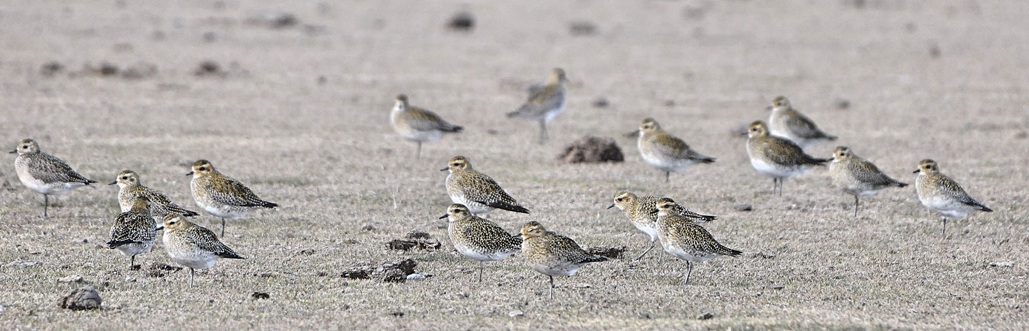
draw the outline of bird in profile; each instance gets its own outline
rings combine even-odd
[[[795,143],[803,149],[813,144],[826,141],[834,141],[838,137],[827,134],[819,129],[815,123],[809,118],[793,108],[789,100],[781,95],[772,100],[771,114],[769,120],[768,126],[771,134],[785,138]]]
[[[816,158],[804,153],[803,149],[791,141],[777,136],[770,135],[764,122],[755,120],[748,128],[748,139],[746,145],[752,167],[760,173],[773,178],[773,195],[778,190],[780,197],[782,190],[782,182],[786,179],[802,174],[814,166],[823,166],[832,159]]]
[[[646,118],[640,124],[637,145],[643,160],[650,165],[665,172],[666,182],[669,181],[670,172],[683,170],[695,164],[702,164],[713,163],[715,159],[698,153],[682,140],[664,131],[658,122],[652,118]]]
[[[222,218],[221,236],[224,236],[225,218],[238,219],[254,208],[278,208],[277,204],[263,200],[253,193],[250,188],[238,181],[224,175],[215,169],[213,165],[207,160],[198,160],[192,166],[192,170],[185,175],[192,176],[191,185],[191,190],[195,203],[210,214]]]
[[[974,211],[992,212],[993,210],[973,198],[954,180],[940,172],[938,163],[931,159],[925,159],[920,161],[918,169],[913,172],[918,174],[915,185],[917,194],[921,204],[931,211],[942,215],[943,230],[942,235],[946,239],[946,225],[949,218],[958,219],[962,218]]]
[[[528,214],[529,210],[519,205],[517,201],[501,188],[499,184],[490,177],[473,169],[468,159],[462,156],[454,156],[448,163],[447,167],[439,171],[450,171],[445,184],[448,193],[453,203],[465,205],[475,216],[488,213],[495,209],[499,209]]]
[[[553,300],[554,276],[574,276],[579,268],[588,263],[606,261],[606,258],[590,254],[584,250],[573,240],[565,236],[546,230],[539,222],[534,221],[524,224],[521,230],[522,238],[522,245],[521,249],[526,263],[529,267],[549,277],[550,286],[549,290],[550,298]]]
[[[837,146],[833,154],[833,160],[829,165],[829,170],[834,186],[849,194],[853,195],[855,201],[854,216],[857,216],[860,196],[876,194],[879,190],[890,187],[904,187],[908,185],[891,178],[878,169],[876,165],[854,154],[851,149],[845,146]]]
[[[494,222],[471,214],[465,205],[453,204],[447,209],[447,214],[440,217],[440,219],[448,218],[448,235],[456,250],[465,257],[478,261],[479,266],[478,281],[481,282],[482,277],[483,263],[487,261],[501,261],[520,251],[522,241],[520,237],[511,235]]]
[[[179,214],[172,213],[165,216],[163,242],[165,250],[173,262],[190,268],[190,289],[193,285],[195,269],[207,269],[212,267],[219,258],[234,259],[243,259],[243,257],[221,242],[211,230],[188,221]]]
[[[66,163],[62,160],[47,153],[41,151],[37,142],[31,139],[22,139],[11,153],[18,155],[15,161],[15,168],[17,176],[24,186],[44,196],[44,217],[48,217],[49,195],[64,195],[74,189],[97,182],[81,175],[75,171]]]
[[[633,193],[622,191],[615,194],[613,202],[607,209],[618,207],[617,208],[623,211],[630,221],[636,228],[650,237],[650,245],[645,251],[634,259],[638,261],[653,249],[659,238],[657,227],[658,210],[656,204],[660,198],[652,196],[638,196]],[[672,211],[676,214],[688,218],[697,222],[709,222],[715,220],[717,216],[700,214],[692,211],[680,205],[676,205],[677,207]]]
[[[417,143],[417,150],[416,157],[420,159],[420,153],[423,142],[431,142],[439,140],[444,133],[456,133],[462,130],[462,126],[455,125],[448,122],[432,111],[422,108],[410,106],[406,95],[401,94],[396,97],[396,102],[391,112],[391,121],[394,131],[403,138]]]
[[[540,127],[539,140],[541,144],[548,140],[548,134],[546,128],[546,124],[550,122],[557,116],[564,111],[566,103],[565,92],[565,87],[567,80],[564,70],[560,68],[553,68],[545,84],[540,86],[533,86],[529,91],[529,96],[526,102],[515,111],[505,114],[509,118],[516,117],[539,122]]]
[[[662,198],[656,204],[659,211],[658,218],[658,229],[661,242],[665,251],[673,256],[686,261],[688,269],[684,284],[688,286],[691,276],[693,263],[701,263],[719,256],[737,256],[743,252],[728,248],[716,241],[706,229],[687,218],[676,214],[675,210],[680,208],[672,199]]]
[[[158,220],[162,220],[165,215],[172,212],[181,214],[187,217],[198,216],[196,212],[184,208],[174,203],[164,194],[156,190],[143,185],[138,174],[131,170],[124,170],[117,175],[117,178],[108,185],[119,185],[118,201],[122,212],[130,211],[133,201],[139,198],[145,199],[148,203],[151,215]]]

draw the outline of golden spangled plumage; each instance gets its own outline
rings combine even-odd
[[[76,188],[88,185],[97,182],[79,174],[62,160],[40,150],[37,142],[31,139],[23,139],[11,153],[19,155],[15,161],[16,174],[23,185],[32,190],[44,195],[44,217],[48,217],[49,195],[64,195]]]
[[[616,207],[624,212],[625,215],[636,228],[650,237],[650,245],[644,252],[633,260],[639,260],[654,248],[655,244],[659,237],[657,227],[658,210],[655,203],[661,198],[652,196],[638,196],[632,193],[623,191],[615,194],[613,200],[613,204],[608,207],[608,209]],[[680,205],[675,205],[677,206],[673,211],[674,213],[698,222],[709,222],[715,220],[717,216],[700,214],[692,211]]]
[[[915,185],[917,194],[921,203],[930,211],[942,214],[943,234],[945,239],[946,223],[949,218],[959,219],[974,211],[992,212],[993,210],[971,197],[956,181],[941,173],[937,162],[930,159],[925,159],[920,161],[918,169],[913,172],[918,174]]]
[[[219,241],[217,236],[208,229],[188,221],[179,214],[172,213],[165,216],[164,221],[164,231],[163,240],[164,248],[173,262],[190,268],[190,287],[193,286],[194,269],[206,269],[212,267],[218,258],[239,259],[244,259],[226,245]]]
[[[772,100],[772,109],[768,124],[770,133],[787,139],[795,143],[802,148],[804,148],[815,143],[825,141],[832,141],[837,139],[837,137],[827,134],[819,129],[811,119],[794,109],[788,99],[782,96],[778,96]]]
[[[548,276],[550,283],[550,297],[553,298],[553,276],[573,276],[580,267],[588,263],[606,261],[606,258],[592,255],[583,250],[576,242],[569,238],[547,230],[537,221],[527,222],[521,229],[522,239],[522,252],[524,261],[530,268]]]
[[[186,174],[193,176],[191,183],[191,191],[196,204],[209,213],[222,218],[222,227],[221,234],[224,235],[225,218],[238,219],[254,208],[278,208],[277,204],[263,200],[253,193],[250,189],[240,182],[224,175],[217,171],[208,160],[198,160],[192,166],[192,171]]]
[[[396,102],[391,112],[391,123],[395,132],[404,139],[418,143],[416,157],[420,158],[421,143],[425,142],[430,142],[438,140],[442,137],[443,133],[453,133],[460,132],[463,128],[448,122],[435,113],[426,109],[410,106],[406,95],[401,94],[396,97]]]
[[[479,269],[478,282],[482,280],[483,261],[501,261],[521,250],[521,237],[513,236],[492,221],[472,215],[465,205],[459,204],[453,204],[447,209],[447,214],[441,217],[449,219],[448,230],[448,235],[456,250],[464,256],[479,262]]]
[[[708,231],[688,218],[674,213],[679,206],[672,200],[667,198],[662,198],[656,204],[659,211],[658,222],[658,230],[661,242],[665,251],[674,256],[687,262],[688,270],[684,283],[688,286],[692,270],[692,262],[704,262],[720,255],[733,256],[740,255],[740,251],[728,248],[717,242]]]
[[[637,145],[643,160],[650,165],[665,172],[667,183],[669,179],[670,172],[683,170],[695,164],[713,163],[715,159],[698,153],[691,149],[683,140],[672,135],[663,130],[658,122],[652,118],[646,118],[640,124]]]
[[[876,165],[856,155],[847,146],[837,146],[833,154],[833,160],[829,165],[829,171],[833,185],[845,192],[854,196],[855,201],[854,214],[856,218],[859,204],[859,196],[876,194],[879,190],[890,187],[904,187],[908,185],[891,178],[878,169]]]
[[[445,184],[448,193],[453,203],[465,205],[475,215],[488,213],[497,208],[505,210],[528,214],[529,210],[522,206],[496,183],[492,178],[473,169],[468,159],[462,156],[455,156],[448,162],[448,166],[440,171],[450,171]]]
[[[172,212],[181,214],[187,217],[198,216],[196,212],[184,208],[174,203],[165,195],[158,191],[142,185],[138,174],[131,170],[124,170],[117,175],[117,178],[108,185],[119,185],[118,201],[122,212],[128,211],[132,207],[133,201],[139,198],[145,199],[148,203],[151,215],[156,219],[163,219],[164,216]]]
[[[527,101],[516,110],[505,115],[508,117],[517,117],[529,120],[538,121],[540,128],[539,142],[542,143],[548,139],[548,134],[546,128],[546,124],[550,122],[564,110],[565,106],[565,86],[567,79],[564,70],[559,68],[555,68],[551,72],[545,84],[541,86],[535,86],[531,88]]]
[[[137,198],[132,201],[128,210],[119,214],[115,220],[110,233],[110,239],[107,243],[109,248],[118,250],[124,255],[130,257],[130,270],[134,265],[134,259],[136,255],[143,253],[149,252],[152,248],[156,240],[157,225],[152,217],[148,208],[148,200],[141,198]]]
[[[781,196],[781,184],[783,180],[796,176],[805,172],[813,166],[820,166],[832,159],[815,158],[807,154],[796,144],[786,139],[769,134],[765,123],[761,121],[754,121],[748,128],[748,139],[746,145],[751,164],[758,172],[773,178],[773,194],[778,187]]]

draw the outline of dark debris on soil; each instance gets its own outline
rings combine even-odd
[[[428,233],[422,232],[411,232],[401,239],[395,239],[386,243],[386,248],[392,250],[397,250],[408,251],[414,249],[433,251],[440,249],[442,246],[438,240],[432,238]]]
[[[626,246],[621,246],[617,247],[591,247],[586,250],[589,253],[593,255],[605,257],[611,259],[619,259],[623,257],[625,251],[627,250]]]
[[[589,163],[612,162],[624,162],[624,155],[614,140],[615,139],[586,136],[566,146],[558,157],[559,160],[568,163]]]

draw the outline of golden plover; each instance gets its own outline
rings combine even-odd
[[[219,241],[217,236],[208,229],[190,222],[178,214],[172,213],[165,216],[164,223],[163,245],[165,250],[173,262],[190,268],[190,287],[192,287],[195,269],[207,269],[213,266],[218,258],[239,259],[244,259],[226,245]]]
[[[825,133],[818,128],[813,121],[793,108],[788,99],[782,96],[778,96],[772,100],[772,104],[771,113],[768,124],[769,130],[771,134],[785,138],[795,143],[802,148],[819,142],[836,140],[838,138]]]
[[[640,154],[644,161],[650,165],[665,172],[666,182],[669,181],[670,172],[683,170],[694,164],[711,163],[716,159],[696,153],[682,140],[664,131],[656,120],[647,117],[640,123],[637,144]]]
[[[936,161],[929,159],[920,160],[918,169],[913,172],[918,174],[915,185],[917,194],[921,203],[930,211],[942,214],[943,230],[943,237],[946,238],[946,223],[948,218],[959,219],[974,211],[992,212],[992,210],[968,195],[964,189],[955,181],[940,172]]]
[[[752,167],[762,174],[773,178],[773,195],[778,187],[780,197],[782,190],[782,183],[785,179],[793,177],[805,172],[813,166],[821,166],[832,159],[816,158],[804,153],[803,149],[789,140],[769,134],[765,122],[756,121],[749,125],[748,132],[749,136],[746,146]]]
[[[460,126],[449,123],[435,113],[429,110],[409,105],[407,95],[401,94],[396,97],[396,102],[391,112],[391,121],[394,131],[403,138],[417,143],[417,150],[416,157],[420,159],[420,151],[423,142],[431,142],[439,140],[445,132],[459,133],[463,128]]]
[[[157,237],[156,232],[159,230],[148,208],[148,201],[143,198],[136,198],[132,202],[128,211],[122,212],[118,215],[110,232],[110,239],[107,243],[108,247],[112,249],[116,249],[126,256],[130,256],[130,270],[135,266],[134,261],[135,256],[139,254],[151,251]]]
[[[465,257],[478,261],[479,265],[478,281],[481,282],[483,263],[487,261],[501,261],[521,250],[521,236],[513,236],[492,221],[472,215],[465,205],[453,204],[448,208],[447,213],[439,219],[448,218],[449,222],[448,229],[448,235],[455,249]]]
[[[573,276],[581,266],[587,263],[607,261],[606,258],[592,255],[583,250],[576,242],[569,238],[546,230],[539,222],[533,221],[525,224],[521,229],[522,239],[521,249],[524,259],[529,267],[549,277],[550,285],[550,298],[553,299],[553,293],[554,285],[553,276]]]
[[[15,167],[17,175],[22,184],[32,190],[44,195],[44,217],[48,217],[49,195],[64,195],[76,188],[88,185],[96,182],[77,173],[67,163],[56,157],[41,151],[37,142],[31,139],[23,139],[11,153],[17,153],[18,155],[15,161]]]
[[[474,215],[486,214],[497,208],[520,213],[529,213],[528,209],[519,205],[517,201],[501,188],[492,178],[473,169],[469,161],[464,156],[455,156],[448,162],[448,166],[440,171],[450,171],[445,184],[448,193],[453,203],[465,205]]]
[[[165,195],[158,191],[142,185],[138,174],[131,170],[124,170],[117,175],[117,178],[108,185],[119,185],[118,201],[122,212],[126,212],[130,210],[135,199],[141,198],[146,200],[149,204],[150,213],[155,219],[162,220],[165,215],[172,212],[181,214],[187,217],[198,216],[196,212],[188,210],[174,203]]]
[[[837,146],[833,154],[833,160],[829,165],[829,170],[834,186],[855,197],[854,216],[857,216],[859,204],[859,196],[874,195],[880,190],[889,187],[904,187],[908,185],[891,178],[878,169],[876,165],[854,154],[849,147]]]
[[[721,255],[734,256],[741,254],[741,251],[728,248],[716,241],[708,231],[688,218],[675,214],[676,204],[672,199],[662,198],[656,203],[659,211],[658,224],[658,231],[663,248],[668,253],[687,262],[688,269],[684,284],[688,286],[691,275],[693,263],[701,263]]]
[[[186,176],[192,176],[191,185],[191,192],[196,204],[209,213],[222,219],[221,235],[224,236],[225,218],[239,219],[250,210],[258,207],[275,208],[279,205],[261,199],[242,183],[226,176],[216,170],[208,160],[198,160],[192,166],[192,170]]]
[[[650,237],[650,245],[644,252],[633,260],[639,260],[655,247],[655,244],[659,237],[657,227],[658,210],[655,205],[659,198],[652,196],[638,196],[632,193],[623,191],[615,194],[613,200],[613,204],[608,207],[608,209],[616,207],[624,212],[625,215],[636,228]],[[696,213],[680,205],[676,205],[677,207],[673,211],[674,213],[698,222],[707,222],[715,220],[717,216]]]
[[[565,86],[567,80],[564,69],[556,68],[551,71],[547,81],[544,85],[533,86],[530,90],[530,94],[527,100],[518,110],[506,114],[507,117],[517,117],[529,120],[538,121],[540,128],[539,140],[541,144],[548,139],[546,124],[550,122],[564,110],[566,102],[565,93]]]

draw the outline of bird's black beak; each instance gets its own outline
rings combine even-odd
[[[611,204],[609,207],[606,208],[609,209],[616,207],[616,206],[615,204]]]
[[[164,230],[164,226],[158,226],[155,230],[155,231],[159,231]]]
[[[445,214],[441,216],[437,219],[444,219],[448,217],[448,216],[449,215]]]
[[[920,169],[917,169],[912,172],[913,173],[919,173],[920,171]]]
[[[440,169],[440,171],[447,171],[450,169],[448,168],[442,168],[444,169]]]
[[[113,181],[108,184],[109,185],[113,185],[117,184],[117,181]]]
[[[195,172],[191,171],[187,173],[186,176],[192,176],[194,173]]]
[[[631,132],[625,133],[624,136],[628,138],[634,138],[639,136],[640,132],[638,129]]]
[[[768,106],[766,106],[765,109],[766,111],[770,111],[773,110],[774,107],[770,105]]]
[[[16,154],[17,153],[17,149],[13,150],[8,153],[12,154]]]

